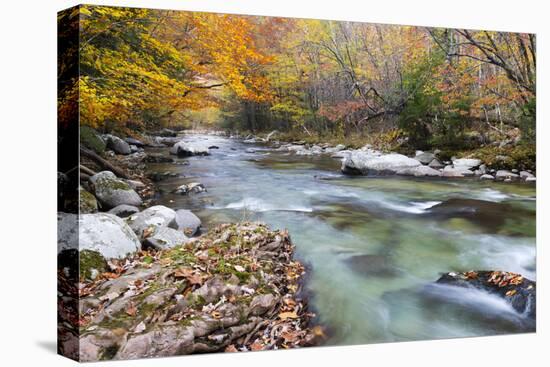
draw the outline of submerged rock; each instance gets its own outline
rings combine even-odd
[[[142,200],[138,194],[130,187],[128,183],[118,178],[111,171],[105,171],[97,173],[90,178],[90,182],[93,188],[93,191],[98,200],[107,208],[112,208],[124,204],[136,206],[140,206],[142,204]]]
[[[508,302],[518,313],[523,314],[527,317],[532,319],[536,319],[536,282],[530,280],[525,278],[519,274],[501,271],[471,271],[463,273],[449,273],[445,274],[438,279],[437,283],[457,286],[462,287],[471,287],[497,295]]]
[[[350,266],[353,270],[359,273],[370,276],[385,277],[390,277],[395,275],[395,269],[391,266],[387,257],[382,255],[365,254],[367,255],[359,255],[350,257],[346,261]]]

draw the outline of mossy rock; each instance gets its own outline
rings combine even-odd
[[[80,188],[79,191],[79,205],[80,213],[83,214],[94,213],[98,211],[98,206],[97,201],[94,195],[82,188]]]
[[[93,150],[97,153],[100,154],[104,152],[106,148],[106,144],[100,137],[96,130],[88,126],[80,126],[80,143],[86,147]]]
[[[79,271],[81,279],[91,279],[94,277],[94,273],[100,274],[106,271],[108,266],[106,261],[100,253],[96,251],[88,250],[80,251],[79,260]]]

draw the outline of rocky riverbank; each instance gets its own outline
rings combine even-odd
[[[443,157],[441,151],[436,149],[432,152],[416,151],[414,156],[408,156],[395,152],[379,150],[368,144],[358,149],[352,149],[343,144],[332,145],[328,143],[309,144],[304,141],[285,142],[276,140],[278,132],[274,131],[263,137],[249,135],[242,137],[234,134],[234,137],[242,138],[245,143],[265,143],[283,151],[302,156],[329,155],[334,158],[342,161],[341,171],[345,174],[352,175],[396,175],[421,177],[459,178],[470,177],[490,181],[536,183],[536,177],[531,169],[522,170],[518,168],[506,169],[498,169],[498,166],[479,158],[469,157]],[[510,160],[508,156],[496,156],[502,161]]]
[[[145,137],[145,143],[136,139],[97,134],[93,138],[104,144],[106,150],[96,157],[87,151],[82,162],[78,205],[80,213],[58,212],[58,255],[59,261],[60,315],[65,322],[61,328],[61,348],[65,353],[83,361],[136,358],[220,351],[230,352],[298,347],[317,344],[324,339],[321,327],[308,327],[313,314],[308,311],[307,302],[300,294],[305,270],[301,263],[293,259],[294,248],[286,231],[273,231],[260,223],[245,223],[221,225],[205,234],[201,233],[201,220],[189,210],[150,204],[155,188],[153,181],[144,174],[147,163],[173,159],[159,155],[149,155],[143,151],[146,146],[172,146],[172,153],[181,157],[193,155],[207,155],[209,147],[198,147],[160,137]],[[199,184],[173,188],[181,194],[198,193],[205,188]],[[77,269],[68,265],[76,257],[79,264]],[[78,290],[70,282],[78,278]],[[78,307],[71,305],[71,300],[78,300]],[[162,135],[173,135],[168,130]],[[102,170],[111,167],[114,171]]]

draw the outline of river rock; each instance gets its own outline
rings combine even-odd
[[[440,162],[439,159],[435,158],[427,165],[431,168],[436,169],[440,169],[445,167],[445,165]]]
[[[520,178],[524,180],[527,180],[525,179],[532,177],[530,178],[536,177],[533,174],[527,171],[520,171],[519,174]]]
[[[452,162],[455,167],[470,169],[478,167],[481,163],[481,160],[477,159],[465,158],[461,158],[463,159],[453,159]]]
[[[157,133],[157,134],[162,137],[175,137],[177,136],[177,132],[173,130],[166,128],[164,128]]]
[[[151,163],[173,163],[174,159],[170,157],[165,156],[161,154],[149,154],[144,158],[144,162]]]
[[[98,204],[96,198],[90,193],[81,187],[79,189],[79,209],[81,214],[94,213],[98,211]]]
[[[433,153],[425,152],[421,152],[421,153],[415,156],[414,158],[424,165],[428,165],[430,163],[436,158],[434,154]]]
[[[484,174],[480,176],[480,180],[495,180],[495,177],[489,174]]]
[[[428,166],[421,165],[423,166],[419,166],[410,168],[401,169],[396,172],[396,174],[401,175],[420,177],[439,177],[443,174],[441,172]]]
[[[90,177],[90,182],[93,188],[93,191],[97,199],[107,208],[112,208],[124,204],[136,206],[140,206],[142,204],[142,200],[138,194],[129,186],[127,182],[117,178],[111,171],[102,171]]]
[[[159,227],[154,230],[154,233],[147,237],[144,241],[144,246],[150,247],[159,250],[163,250],[175,247],[175,246],[185,244],[188,240],[188,239],[183,232],[172,228],[166,227]]]
[[[199,193],[207,191],[203,184],[199,183],[193,182],[194,183],[184,184],[180,186],[174,190],[174,193],[182,195],[184,195],[192,193]]]
[[[119,217],[124,218],[137,213],[140,211],[138,207],[130,205],[123,204],[118,206],[117,206],[109,210],[108,213],[113,214]]]
[[[145,230],[150,228],[167,227],[177,229],[176,212],[171,209],[161,205],[157,205],[146,209],[139,213],[130,216],[125,220],[136,235],[142,236]]]
[[[502,181],[509,180],[514,180],[519,178],[519,175],[506,170],[498,170],[495,176],[496,180]]]
[[[129,138],[125,138],[126,143],[133,145],[140,148],[142,148],[146,145],[141,141],[139,140],[134,138],[128,137]]]
[[[189,210],[184,209],[176,210],[176,220],[178,229],[183,230],[187,236],[192,236],[197,234],[202,224],[200,219],[193,213]]]
[[[365,151],[353,151],[352,153],[344,158],[342,164],[342,172],[346,174],[395,174],[397,171],[417,167],[421,165],[419,161],[401,154],[391,153],[392,154],[381,155],[377,152]]]
[[[180,157],[185,157],[199,155],[210,155],[209,150],[207,146],[199,144],[180,141],[173,146],[170,150],[170,154],[176,155]]]
[[[527,177],[525,180],[525,182],[529,182],[533,183],[536,182],[536,177]]]
[[[463,166],[461,166],[453,167],[452,165],[448,165],[443,169],[441,173],[442,177],[458,178],[462,177],[466,177],[473,176],[474,172]]]
[[[505,300],[519,313],[524,315],[534,320],[536,317],[536,282],[530,280],[525,278],[519,274],[500,271],[471,271],[463,273],[455,273],[453,272],[445,274],[438,279],[437,283],[463,287],[472,287],[496,295]]]
[[[123,155],[127,155],[131,153],[131,149],[129,144],[120,138],[116,136],[110,134],[106,134],[104,137],[108,146],[106,147],[114,151],[115,153]]]
[[[99,253],[106,259],[120,259],[141,249],[141,244],[135,234],[123,220],[115,215],[107,213],[97,213],[93,214],[84,214],[80,216],[79,227],[79,251],[86,250],[95,251]]]

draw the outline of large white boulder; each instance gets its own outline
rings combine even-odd
[[[170,154],[175,155],[182,157],[198,155],[210,155],[209,150],[207,146],[203,144],[184,142],[185,141],[180,141],[173,146],[170,150]]]
[[[92,214],[84,214],[80,216],[78,229],[79,239],[79,251],[86,250],[95,251],[99,253],[106,259],[120,259],[141,249],[141,244],[138,238],[128,225],[120,218],[115,215],[106,213],[96,213]]]
[[[354,151],[343,159],[342,166],[342,170],[344,173],[367,174],[394,174],[401,170],[408,169],[421,166],[421,163],[417,160],[401,154],[394,153],[382,155],[379,152],[366,150],[368,151]]]
[[[467,158],[462,158],[460,159],[454,159],[452,162],[454,166],[454,167],[458,167],[462,168],[469,169],[477,167],[481,165],[481,160],[477,159]]]

